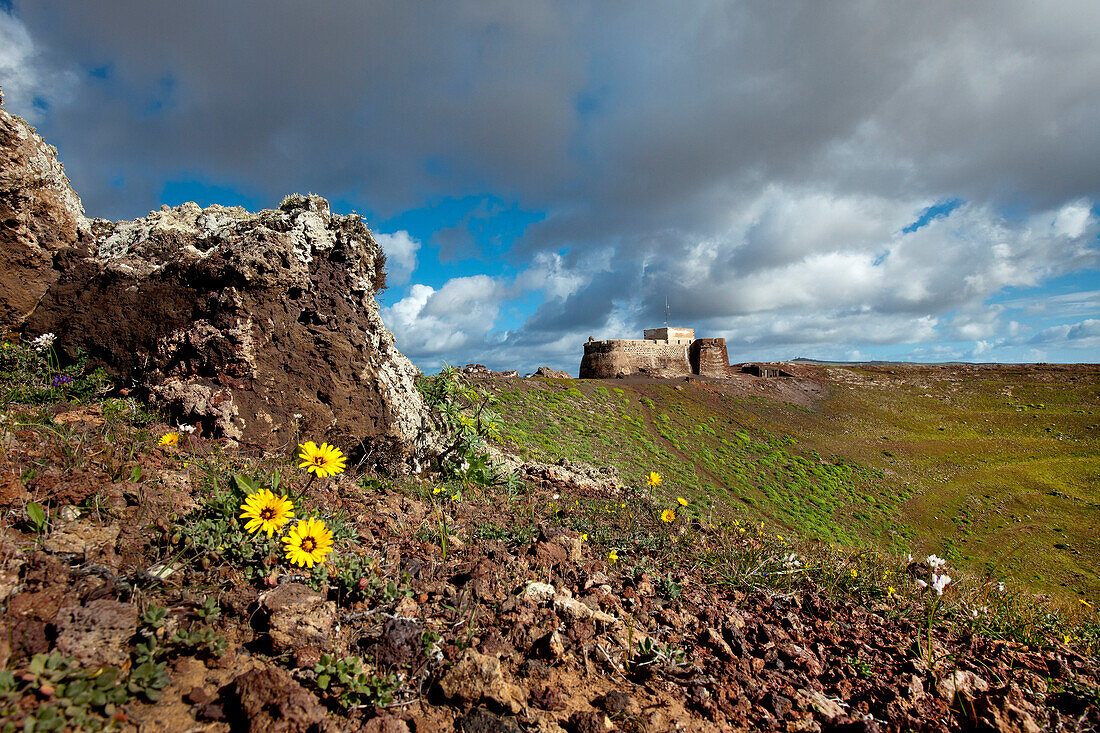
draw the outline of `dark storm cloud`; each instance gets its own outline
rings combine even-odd
[[[325,3],[323,7],[285,1],[239,4],[219,2],[156,3],[132,2],[17,3],[16,13],[56,67],[110,67],[110,78],[81,83],[69,105],[53,110],[47,130],[64,141],[68,168],[92,213],[136,214],[156,201],[157,190],[135,200],[134,191],[118,193],[102,173],[115,168],[154,182],[164,170],[200,170],[212,177],[257,189],[272,199],[291,189],[310,188],[331,195],[356,194],[377,212],[413,206],[424,193],[478,191],[488,185],[506,192],[525,192],[528,181],[558,177],[571,129],[572,95],[583,59],[571,48],[562,18],[536,3]],[[455,174],[428,173],[428,161]]]
[[[136,216],[158,203],[161,181],[192,175],[274,203],[283,193],[305,189],[353,202],[379,217],[421,206],[435,196],[488,195],[546,215],[505,254],[523,273],[514,283],[465,280],[436,290],[420,288],[390,310],[413,350],[437,348],[411,329],[422,314],[432,319],[430,330],[469,351],[524,341],[558,349],[590,328],[633,330],[660,320],[667,295],[677,314],[747,341],[886,343],[936,337],[952,312],[966,313],[951,333],[992,334],[1003,325],[986,300],[1002,288],[1035,286],[1060,274],[1099,265],[1093,207],[1100,196],[1100,5],[1090,0],[1044,3],[993,0],[921,2],[623,2],[289,3],[28,2],[15,2],[15,16],[34,46],[19,90],[50,83],[60,90],[41,128],[58,146],[91,215]],[[489,325],[463,326],[473,304],[488,319],[504,302],[534,289],[547,296],[522,329],[500,336]],[[467,222],[433,237],[444,261],[480,251]],[[956,198],[966,205],[916,231],[906,230],[927,206]]]

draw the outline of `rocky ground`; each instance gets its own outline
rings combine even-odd
[[[0,729],[46,730],[56,723],[147,730],[587,731],[750,730],[814,731],[1095,730],[1100,724],[1096,646],[1088,639],[986,629],[959,621],[916,583],[929,569],[840,548],[813,554],[759,527],[717,526],[683,508],[676,522],[665,525],[643,489],[616,486],[617,477],[565,467],[518,467],[528,482],[488,488],[416,477],[394,482],[352,472],[311,482],[287,457],[250,458],[186,433],[176,446],[157,443],[171,429],[111,403],[7,408],[0,437],[0,598],[4,598],[0,650]],[[326,516],[336,532],[336,551],[313,572],[288,566],[265,539],[244,534],[233,512],[246,491],[262,485],[290,492],[299,515]],[[39,522],[31,504],[45,508]]]

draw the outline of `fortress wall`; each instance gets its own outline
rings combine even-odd
[[[724,338],[702,338],[694,341],[691,345],[689,352],[690,365],[693,372],[701,376],[723,378],[729,376],[731,370],[726,345]]]
[[[688,346],[683,343],[671,343],[667,341],[641,340],[607,340],[603,341],[588,341],[585,346],[579,374],[579,378],[612,378],[639,373],[657,377],[689,376],[692,372],[688,357]]]

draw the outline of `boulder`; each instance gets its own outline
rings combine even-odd
[[[23,121],[0,109],[0,247],[6,266],[0,276],[0,329],[17,330],[29,339],[46,332],[57,334],[55,349],[71,360],[80,349],[115,379],[169,412],[174,419],[201,426],[203,434],[265,449],[282,449],[300,439],[333,443],[385,471],[399,470],[418,456],[430,455],[436,438],[414,380],[418,371],[399,351],[381,319],[375,294],[385,286],[384,254],[359,215],[333,215],[326,200],[318,196],[289,195],[278,208],[251,213],[239,207],[184,205],[159,210],[131,222],[88,221],[51,148]]]
[[[25,121],[0,107],[0,258],[4,263],[0,276],[0,328],[15,329],[20,328],[59,275],[53,266],[54,255],[64,249],[91,244],[91,226],[53,148]]]
[[[567,372],[562,370],[557,370],[544,366],[540,366],[531,376],[555,379],[572,379],[571,375]]]

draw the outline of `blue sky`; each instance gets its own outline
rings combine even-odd
[[[401,350],[428,372],[445,362],[531,370],[543,364],[576,372],[586,337],[639,337],[643,327],[661,324],[667,296],[674,324],[726,339],[734,361],[787,358],[1100,362],[1100,47],[1100,6],[1093,2],[795,2],[628,3],[486,2],[371,4],[335,1],[302,10],[300,3],[23,2],[0,2],[0,79],[9,109],[28,118],[56,146],[89,215],[121,220],[188,200],[262,208],[293,192],[320,193],[340,212],[362,214],[389,256],[391,286],[379,299]]]

